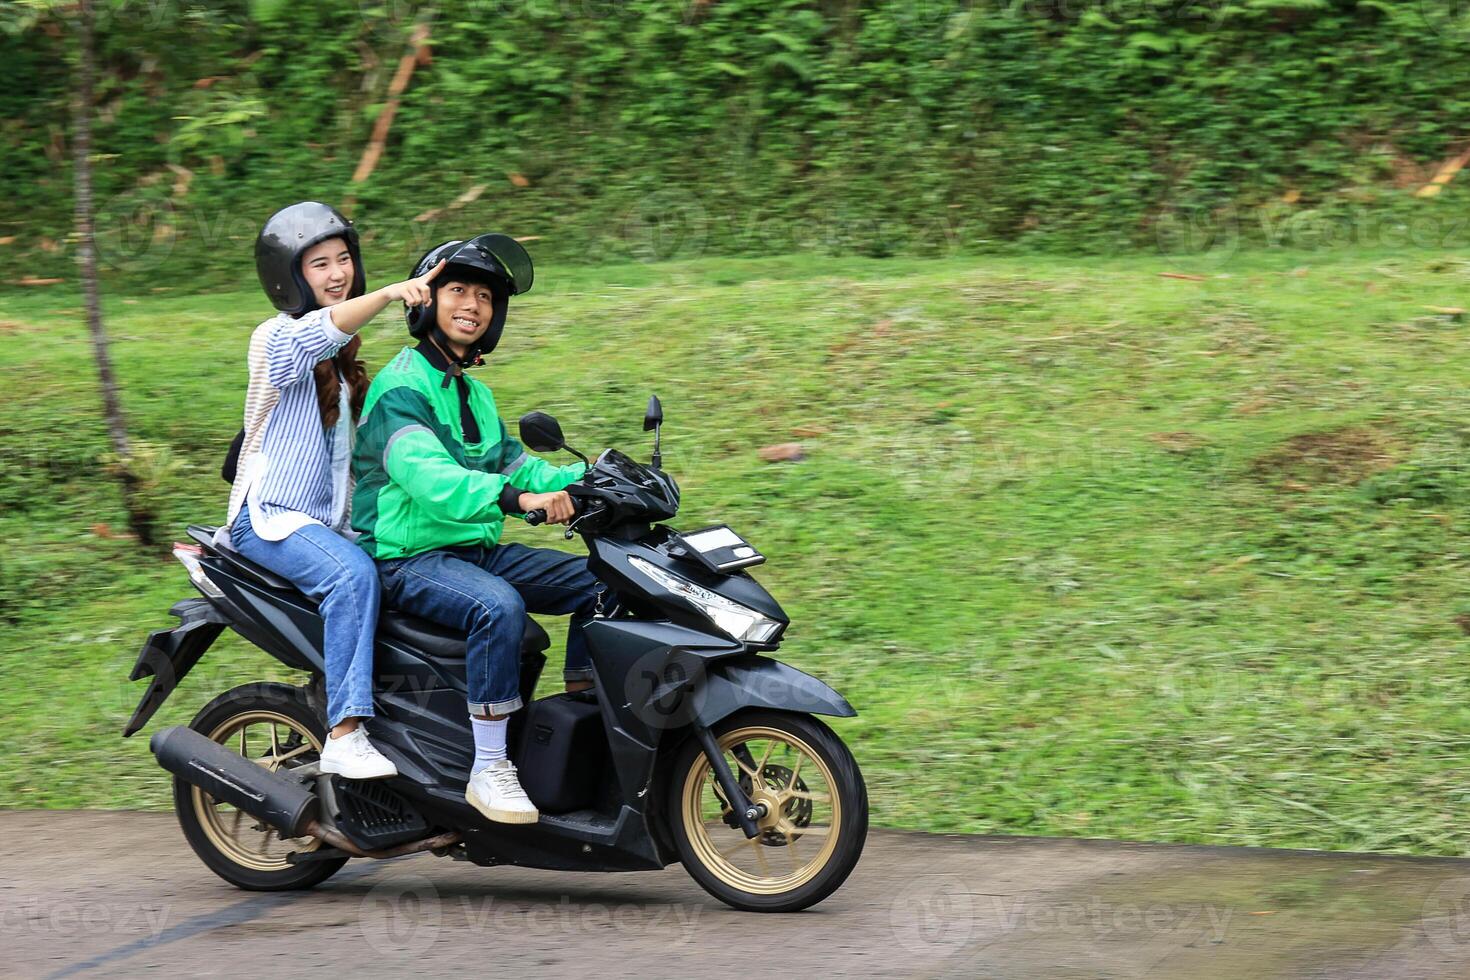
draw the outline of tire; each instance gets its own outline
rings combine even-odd
[[[293,865],[285,860],[287,852],[311,852],[327,846],[313,837],[282,841],[276,830],[267,828],[250,815],[218,803],[202,791],[175,776],[174,799],[176,815],[189,845],[211,871],[238,888],[253,891],[280,891],[310,888],[330,877],[348,861],[347,857],[322,859]],[[303,689],[279,683],[253,683],[229,690],[208,703],[189,724],[191,728],[240,752],[242,724],[247,755],[257,760],[280,754],[285,760],[272,765],[289,768],[316,760],[326,734],[324,720]]]
[[[751,842],[734,826],[697,739],[689,738],[676,752],[665,782],[665,812],[671,836],[686,871],[711,895],[736,909],[758,912],[789,912],[807,908],[825,899],[847,879],[861,856],[868,825],[868,796],[859,768],[843,742],[822,722],[807,715],[765,710],[738,711],[711,729],[744,792],[767,805],[761,834]],[[804,852],[797,845],[805,838],[809,846]],[[752,776],[760,772],[760,790]]]

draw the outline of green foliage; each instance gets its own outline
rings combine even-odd
[[[771,557],[756,573],[794,620],[781,659],[832,682],[861,713],[834,723],[863,766],[879,826],[1458,854],[1470,851],[1464,748],[1470,735],[1470,570],[1464,322],[1421,319],[1426,303],[1449,306],[1470,282],[1470,251],[1280,251],[1223,256],[1203,282],[1160,278],[1174,260],[999,257],[942,260],[785,257],[577,267],[546,257],[485,374],[507,418],[538,408],[557,414],[575,446],[649,452],[640,417],[650,390],[665,403],[664,458],[683,488],[682,528],[728,521]],[[94,385],[76,359],[86,343],[75,294],[60,286],[0,295],[0,674],[21,679],[0,689],[0,798],[19,806],[167,806],[169,784],[140,740],[115,737],[141,694],[126,678],[146,633],[169,625],[167,606],[193,592],[175,560],[119,536],[125,522]],[[270,311],[244,269],[229,287],[109,298],[117,374],[162,542],[180,537],[185,523],[219,521],[228,495],[217,465],[239,422],[248,329]],[[229,635],[190,674],[153,725],[180,723],[218,691],[248,680],[300,677]],[[364,330],[364,358],[377,368],[407,341],[400,320],[387,315]],[[514,541],[581,551],[551,530],[510,527]],[[758,448],[799,440],[805,460],[768,465]]]
[[[1390,3],[1349,0],[829,0],[476,0],[434,7],[412,3],[108,0],[100,3],[99,199],[106,209],[102,231],[173,244],[139,258],[137,242],[105,264],[112,273],[232,271],[248,258],[249,234],[272,208],[301,197],[355,198],[380,264],[397,268],[432,240],[478,225],[542,237],[542,252],[579,261],[801,250],[875,255],[1024,250],[1208,247],[1222,235],[1271,243],[1271,224],[1303,217],[1355,222],[1365,213],[1449,224],[1467,200],[1459,185],[1430,202],[1409,195],[1470,132],[1470,20],[1456,0]],[[11,82],[0,95],[0,198],[26,204],[0,215],[0,233],[18,238],[0,251],[0,270],[38,274],[66,269],[69,179],[66,145],[70,30],[62,4],[30,0],[0,17],[0,50]],[[379,168],[361,188],[348,183],[414,23],[432,23],[433,62],[414,74]],[[474,202],[445,210],[461,193],[488,186]]]

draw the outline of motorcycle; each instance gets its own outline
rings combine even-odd
[[[589,550],[589,569],[604,587],[595,616],[583,625],[595,676],[591,690],[533,698],[550,639],[528,616],[521,643],[520,692],[528,707],[511,716],[510,754],[541,817],[532,825],[488,822],[463,798],[474,751],[465,704],[465,637],[399,611],[383,611],[376,638],[373,742],[397,767],[399,776],[359,782],[320,772],[317,760],[326,734],[321,621],[314,603],[287,582],[214,539],[214,528],[194,524],[175,552],[200,595],[173,605],[179,625],[150,634],[129,679],[151,679],[123,735],[139,732],[227,627],[308,679],[302,684],[250,683],[210,700],[188,725],[161,729],[149,741],[157,762],[173,776],[174,809],[186,839],[205,865],[229,883],[247,890],[305,889],[326,880],[352,858],[386,858],[423,851],[479,864],[603,872],[660,869],[678,861],[709,894],[738,910],[792,912],[820,902],[840,886],[859,861],[867,832],[868,800],[861,772],[846,745],[818,716],[852,717],[856,711],[830,686],[773,658],[790,621],[778,603],[747,571],[765,558],[727,525],[682,533],[663,523],[679,511],[679,487],[663,469],[659,443],[663,412],[655,395],[643,420],[655,443],[648,466],[610,448],[591,460],[566,445],[557,420],[537,411],[520,419],[521,442],[536,452],[568,451],[588,464],[583,478],[567,488],[576,508],[564,536],[580,535]],[[544,523],[545,512],[532,512],[527,523]]]

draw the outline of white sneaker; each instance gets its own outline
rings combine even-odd
[[[320,772],[339,774],[352,780],[367,780],[387,778],[398,775],[397,767],[369,742],[363,725],[340,737],[327,737],[320,755]]]
[[[529,799],[519,783],[515,766],[508,760],[501,760],[474,774],[467,785],[466,800],[490,821],[518,824],[536,823],[539,818],[538,810]]]

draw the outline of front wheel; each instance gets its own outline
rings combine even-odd
[[[736,909],[765,912],[794,912],[818,903],[840,887],[857,864],[865,841],[868,820],[866,788],[856,762],[844,744],[826,725],[811,716],[753,709],[737,713],[714,726],[713,733],[727,763],[751,802],[764,806],[765,815],[757,821],[758,837],[745,838],[697,740],[690,738],[676,755],[667,783],[666,809],[672,836],[686,870],[710,894]]]

